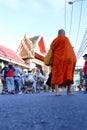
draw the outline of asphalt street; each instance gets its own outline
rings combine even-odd
[[[83,94],[83,92],[75,92],[75,94],[70,96],[71,95],[66,95],[66,92],[61,92],[62,96],[55,96],[54,92],[44,92],[46,93],[29,94],[25,94],[21,95],[17,94],[13,95],[0,95],[0,130],[87,130],[87,94]]]

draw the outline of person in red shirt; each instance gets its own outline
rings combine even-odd
[[[12,67],[12,63],[11,65],[9,62],[8,67],[6,67],[5,72],[6,80],[6,84],[8,92],[8,94],[14,94],[15,90],[14,85],[14,72],[15,70],[13,66]]]
[[[84,63],[83,72],[83,76],[85,80],[85,84],[86,90],[85,88],[85,93],[87,93],[87,55],[86,53],[83,57],[85,61]]]

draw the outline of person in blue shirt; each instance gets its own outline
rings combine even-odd
[[[18,88],[18,92],[22,91],[21,90],[22,84],[21,83],[20,74],[21,76],[21,71],[18,65],[16,64],[15,63],[14,69],[15,69],[14,74],[14,78],[15,86]]]

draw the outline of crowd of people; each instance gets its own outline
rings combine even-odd
[[[26,71],[23,70],[19,68],[19,67],[16,63],[13,67],[13,65],[9,63],[7,67],[6,65],[1,71],[1,80],[3,85],[2,94],[11,94],[20,93],[18,94],[29,93],[31,90],[34,93],[38,92],[37,91],[39,92],[41,88],[44,89],[44,83],[46,79],[46,78],[42,70],[42,68],[38,68],[38,67],[34,69]]]
[[[71,89],[71,87],[74,82],[74,74],[77,58],[76,60],[76,56],[72,46],[69,40],[65,35],[65,33],[64,29],[60,29],[58,32],[58,36],[53,40],[50,46],[52,49],[52,65],[50,66],[51,70],[48,76],[48,77],[47,81],[46,78],[42,70],[42,67],[38,67],[33,71],[34,70],[29,70],[28,73],[26,73],[22,70],[20,70],[17,64],[14,67],[12,64],[8,64],[10,65],[4,67],[1,71],[2,82],[3,84],[3,89],[2,94],[5,94],[6,92],[9,94],[20,93],[18,94],[29,93],[30,86],[32,88],[33,92],[37,93],[37,90],[40,90],[40,87],[44,87],[44,82],[50,87],[53,89],[55,89],[55,94],[56,96],[60,96],[59,88],[66,87],[67,89],[67,94],[72,95],[73,93]],[[84,55],[85,63],[83,69],[83,76],[85,80],[85,84],[86,90],[85,88],[85,93],[87,93],[87,54]]]

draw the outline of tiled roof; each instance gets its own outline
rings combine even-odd
[[[44,57],[46,53],[44,42],[43,37],[41,37],[38,43],[38,45],[40,53],[40,55],[41,53]]]
[[[6,59],[11,60],[16,62],[21,63],[23,64],[24,62],[13,50],[9,49],[8,48],[3,46],[4,45],[0,45],[0,57],[2,57]]]
[[[38,40],[39,36],[35,36],[30,38],[29,38],[32,42],[33,43],[34,43]]]
[[[25,60],[30,59],[35,57],[36,58],[43,61],[45,54],[46,56],[46,51],[43,37],[38,35],[39,36],[36,36],[29,38],[25,36],[24,37],[20,44],[19,48],[18,48],[17,52],[22,58],[23,59]]]
[[[35,50],[38,45],[38,49],[37,47],[38,51],[37,49],[38,52],[36,52],[42,55],[45,55],[46,53],[44,42],[43,37],[41,36],[35,36],[29,39],[31,40],[33,44],[37,44],[35,48]],[[37,41],[38,41],[38,42],[37,43]]]

